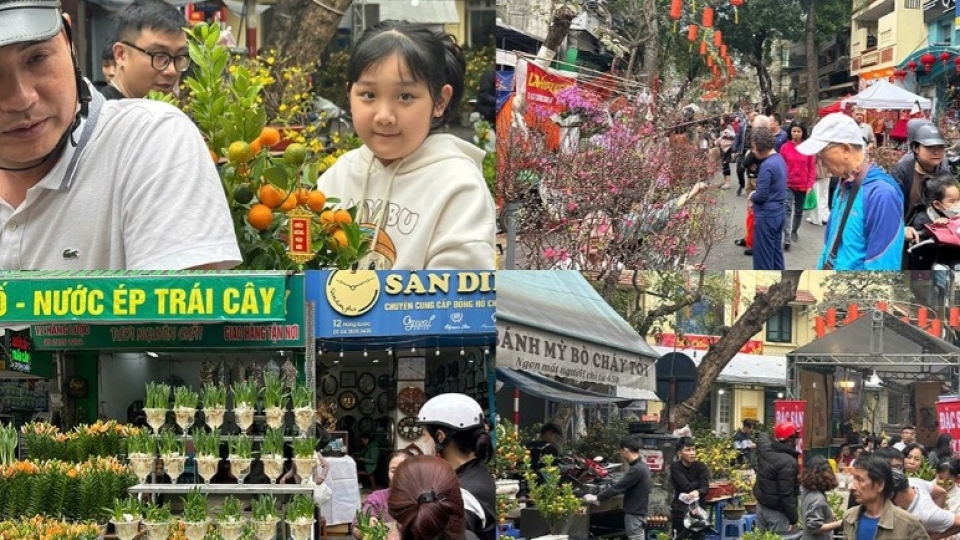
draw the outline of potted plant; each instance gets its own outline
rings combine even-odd
[[[265,474],[271,479],[271,484],[275,484],[282,473],[284,460],[283,453],[284,439],[283,432],[278,429],[268,429],[265,435],[261,448],[261,454],[260,458],[263,463]]]
[[[170,527],[173,520],[172,515],[168,507],[156,504],[155,502],[149,502],[145,508],[145,517],[143,523],[145,529],[150,540],[167,540],[170,533]]]
[[[252,501],[252,509],[254,529],[258,540],[272,540],[276,535],[276,530],[279,520],[276,510],[276,498],[271,495],[262,495]]]
[[[149,435],[144,431],[129,435],[127,441],[128,459],[133,473],[137,476],[140,483],[144,483],[146,479],[153,471],[156,458],[156,442],[153,436]]]
[[[252,425],[254,412],[259,394],[259,390],[255,381],[251,380],[237,382],[233,384],[234,402],[234,413],[236,422],[238,426],[244,432]]]
[[[198,472],[206,484],[209,484],[212,477],[216,474],[219,461],[219,453],[220,437],[219,432],[206,433],[202,429],[196,428],[193,434],[193,440],[197,453],[196,459]]]
[[[312,436],[300,437],[293,440],[294,463],[298,472],[301,477],[301,484],[311,484],[313,481],[313,473],[316,463],[315,449],[317,444],[317,438]]]
[[[166,472],[174,483],[182,473],[186,459],[186,457],[183,438],[178,437],[172,430],[166,430],[161,432],[159,441],[160,445],[160,453]]]
[[[306,385],[296,384],[293,390],[293,403],[295,420],[301,436],[306,435],[314,425],[316,413],[313,389],[308,388]]]
[[[207,509],[207,495],[203,493],[197,488],[189,492],[186,497],[182,498],[183,502],[183,515],[181,521],[184,527],[184,533],[189,540],[202,540],[206,534],[210,521]]]
[[[366,540],[386,540],[389,536],[390,530],[389,526],[385,523],[381,515],[374,516],[371,508],[366,510],[358,510],[356,514],[357,518],[357,523],[356,528],[360,533],[360,537]]]
[[[291,535],[294,540],[309,540],[311,536],[314,522],[314,512],[316,506],[312,498],[302,494],[298,494],[293,497],[289,503],[287,509],[287,522],[290,527]]]
[[[231,470],[238,479],[238,484],[243,484],[243,480],[249,473],[252,461],[252,450],[253,442],[251,438],[245,435],[232,436],[229,441],[229,452],[228,459],[231,464]]]
[[[142,517],[143,507],[138,499],[130,497],[125,499],[115,499],[113,507],[110,510],[110,522],[114,525],[116,534],[119,540],[131,540],[139,534],[139,529]]]
[[[217,430],[223,423],[226,404],[226,389],[218,385],[205,385],[202,390],[202,399],[205,423],[213,430]]]
[[[146,383],[146,398],[144,410],[147,418],[148,425],[153,429],[156,434],[166,421],[166,414],[169,404],[169,399],[171,388],[169,385],[158,383]]]
[[[283,383],[279,374],[272,372],[268,372],[264,374],[264,405],[266,418],[266,422],[269,428],[275,429],[282,428],[287,396],[283,391]]]
[[[182,386],[174,388],[174,409],[177,424],[183,431],[185,435],[194,422],[199,399],[199,395],[189,388]]]
[[[555,465],[553,456],[547,455],[541,458],[542,468],[539,474],[531,469],[529,456],[524,459],[525,470],[524,474],[528,487],[528,497],[534,504],[539,513],[549,526],[552,534],[559,535],[568,527],[572,517],[581,507],[580,498],[575,495],[571,483],[560,484],[560,469]]]
[[[240,501],[231,495],[225,499],[218,517],[218,525],[220,536],[225,540],[238,540],[241,535],[243,527],[246,524],[242,518],[242,511]]]

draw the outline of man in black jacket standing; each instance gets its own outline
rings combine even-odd
[[[649,500],[652,484],[650,471],[639,455],[641,445],[639,438],[635,435],[630,435],[622,439],[620,453],[623,461],[629,465],[627,473],[613,485],[602,491],[597,495],[584,495],[583,500],[587,503],[592,504],[612,498],[623,493],[623,508],[625,523],[625,530],[629,540],[645,540],[645,526],[648,513]]]
[[[672,527],[676,534],[676,540],[702,540],[704,531],[695,531],[684,528],[684,520],[690,503],[681,500],[681,496],[685,495],[684,499],[699,501],[705,499],[709,488],[709,472],[703,462],[697,460],[695,441],[692,437],[682,437],[678,442],[676,448],[679,459],[670,465],[670,480],[675,492],[671,508]]]
[[[763,433],[759,436],[759,450],[757,474],[754,492],[757,501],[756,524],[758,531],[784,532],[792,528],[798,521],[799,467],[796,441],[800,433],[793,422],[781,422],[774,426],[774,441],[771,441],[769,434]]]

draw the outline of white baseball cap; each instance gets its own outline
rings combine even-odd
[[[827,115],[816,124],[809,138],[796,147],[799,153],[806,155],[816,155],[831,143],[844,143],[863,147],[865,143],[860,127],[854,119],[843,113],[838,112]]]
[[[60,0],[0,0],[0,47],[22,42],[39,42],[49,40],[61,32],[62,22]]]

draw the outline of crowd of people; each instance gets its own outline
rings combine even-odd
[[[735,169],[738,184],[735,195],[748,197],[748,207],[744,222],[744,234],[735,241],[753,261],[754,270],[784,269],[784,252],[800,241],[803,222],[826,229],[810,233],[822,237],[823,247],[818,263],[818,269],[851,270],[931,270],[937,263],[951,268],[960,261],[956,255],[944,250],[931,226],[943,225],[960,214],[960,186],[946,157],[949,144],[934,121],[925,117],[903,120],[906,137],[903,157],[887,171],[871,158],[877,151],[875,128],[864,121],[864,111],[832,113],[818,120],[811,131],[801,120],[775,113],[765,117],[747,107],[728,117],[713,131],[702,129],[695,135],[703,141],[702,148],[715,148],[722,162],[721,189],[733,189],[732,173]]]

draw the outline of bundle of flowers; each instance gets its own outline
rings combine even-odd
[[[34,517],[0,521],[0,539],[5,540],[95,540],[100,537],[101,530],[95,523],[81,523],[69,522],[42,516],[34,516]]]
[[[136,484],[136,480],[127,467],[112,457],[97,457],[76,464],[55,460],[37,462],[33,461],[19,461],[7,466],[0,467],[0,515],[5,519],[12,519],[26,515],[39,515],[64,517],[76,521],[88,520],[103,521],[109,512],[102,507],[102,501],[125,497],[128,488]]]
[[[42,422],[32,422],[21,426],[21,435],[30,458],[36,461],[50,460],[81,461],[94,456],[115,457],[126,453],[124,439],[131,434],[139,432],[139,428],[125,425],[112,420],[106,421],[99,420],[93,424],[78,426],[68,433],[63,433],[55,426]]]

